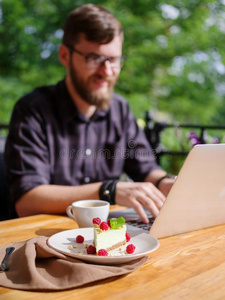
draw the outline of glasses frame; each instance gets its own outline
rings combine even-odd
[[[100,55],[96,53],[91,53],[86,55],[81,52],[73,47],[74,46],[66,45],[71,51],[76,53],[85,58],[86,65],[88,66],[88,61],[92,55],[93,55],[97,57],[95,58],[99,60],[99,62],[95,62],[96,64],[96,68],[97,68],[105,64],[106,61],[109,61],[111,64],[112,59],[118,58],[120,62],[120,65],[116,66],[111,65],[112,68],[122,68],[126,59],[126,56],[122,55],[123,56],[116,56],[112,57],[108,56]],[[90,67],[91,69],[94,67]]]

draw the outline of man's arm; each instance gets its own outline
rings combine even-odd
[[[102,183],[100,182],[77,186],[42,185],[36,187],[32,189],[19,198],[15,205],[17,213],[19,217],[42,213],[54,213],[56,214],[65,213],[67,206],[73,202],[78,200],[91,199],[99,199],[99,190]],[[164,171],[157,169],[148,174],[145,180],[147,182],[118,182],[116,190],[116,204],[134,208],[140,216],[143,221],[147,223],[148,219],[143,207],[144,206],[151,212],[154,217],[156,217],[165,200],[165,196],[168,192],[174,182],[174,180],[170,178],[166,178],[160,182],[159,189],[155,188],[155,183],[166,174]]]
[[[68,205],[77,200],[92,199],[99,199],[99,189],[102,183],[98,182],[99,183],[94,183],[85,185],[75,186],[46,185],[41,185],[34,188],[27,192],[19,198],[15,205],[16,210],[19,217],[23,217],[25,216],[44,213],[55,214],[60,214],[65,213]]]

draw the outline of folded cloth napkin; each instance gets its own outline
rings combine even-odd
[[[79,287],[83,285],[105,279],[127,274],[135,270],[145,263],[148,259],[148,257],[144,257],[130,262],[118,265],[100,265],[88,263],[62,254],[51,248],[47,244],[47,237],[36,237],[26,241],[20,242],[15,242],[5,245],[0,248],[0,259],[4,257],[6,248],[11,246],[15,247],[15,251],[11,255],[8,260],[10,268],[7,272],[0,272],[0,285],[9,288],[27,290],[47,290],[51,291],[62,290]]]

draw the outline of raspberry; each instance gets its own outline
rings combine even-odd
[[[90,245],[89,245],[87,249],[87,254],[96,254],[96,248],[94,246]]]
[[[132,244],[130,244],[126,247],[126,251],[129,255],[130,254],[134,253],[136,247]]]
[[[79,243],[83,243],[84,241],[84,237],[82,235],[78,235],[76,238],[76,242]]]
[[[97,217],[98,218],[93,218],[92,223],[93,221],[93,225],[94,224],[100,225],[101,221],[101,219]]]
[[[106,222],[102,222],[100,225],[100,229],[106,231],[110,228],[109,227],[107,223]]]
[[[111,229],[110,219],[108,219],[107,222],[108,225]]]
[[[108,252],[104,249],[100,249],[98,252],[98,256],[108,256]]]
[[[129,233],[126,233],[126,242],[129,242],[131,237]]]

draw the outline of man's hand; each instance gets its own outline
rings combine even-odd
[[[157,216],[165,200],[165,195],[150,182],[118,182],[116,189],[116,195],[115,202],[120,205],[134,208],[141,218],[143,222],[148,223],[148,218],[146,213],[144,210],[143,206],[155,217]]]

